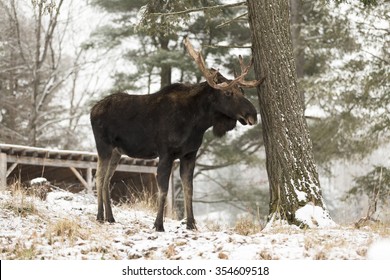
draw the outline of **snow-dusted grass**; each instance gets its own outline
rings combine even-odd
[[[0,259],[160,259],[186,260],[219,259],[234,259],[238,260],[257,259],[350,259],[383,258],[383,248],[389,251],[390,227],[379,224],[359,229],[351,227],[334,227],[330,229],[310,229],[302,230],[292,226],[282,226],[260,231],[259,227],[248,220],[242,219],[233,229],[224,229],[216,223],[198,224],[198,231],[188,231],[180,221],[165,219],[165,233],[158,233],[153,230],[154,213],[130,206],[118,206],[113,209],[117,224],[101,224],[95,221],[97,207],[95,196],[56,191],[48,194],[45,201],[18,193],[0,192]]]

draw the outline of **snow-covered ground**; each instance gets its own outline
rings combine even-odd
[[[116,224],[101,224],[95,221],[97,206],[95,196],[83,194],[74,194],[62,191],[53,191],[48,194],[45,201],[23,195],[13,195],[9,192],[0,192],[0,259],[89,259],[154,259],[163,260],[167,259],[182,260],[228,259],[232,260],[277,259],[354,259],[381,258],[390,259],[390,228],[382,225],[363,228],[358,230],[351,227],[336,227],[329,229],[317,229],[303,230],[290,226],[269,229],[249,236],[240,235],[232,229],[211,232],[206,225],[199,224],[197,231],[188,231],[180,221],[165,219],[165,233],[158,233],[153,230],[154,213],[138,210],[128,206],[113,207]]]

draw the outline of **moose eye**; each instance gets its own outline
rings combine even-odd
[[[223,93],[227,96],[232,96],[233,93],[230,91],[226,91]]]

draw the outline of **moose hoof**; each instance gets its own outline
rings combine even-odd
[[[99,215],[98,215],[96,220],[100,223],[104,223],[104,217]]]
[[[197,230],[197,228],[195,224],[196,223],[190,223],[192,224],[187,224],[187,225],[186,229],[191,230]]]
[[[116,222],[114,218],[112,217],[108,218],[107,217],[107,221],[111,224]]]
[[[165,232],[163,225],[156,225],[155,223],[154,228],[155,228],[157,232]]]

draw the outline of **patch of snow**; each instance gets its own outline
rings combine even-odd
[[[373,260],[390,260],[390,239],[380,239],[382,240],[375,241],[369,248],[367,254],[367,258]]]
[[[315,228],[317,227],[322,228],[333,227],[336,225],[332,219],[330,217],[329,213],[324,209],[322,207],[316,206],[310,203],[309,203],[304,206],[298,209],[295,213],[295,215],[296,219],[307,225],[311,228]]]
[[[44,184],[48,182],[46,178],[40,177],[36,178],[35,178],[30,181],[30,185],[37,185]]]
[[[295,190],[296,196],[297,194],[298,201],[306,201],[306,193],[298,190]]]
[[[283,225],[270,228],[249,236],[241,235],[229,228],[211,232],[206,226],[198,225],[198,230],[194,231],[186,230],[184,225],[180,221],[164,218],[165,233],[156,232],[153,228],[155,214],[133,209],[126,205],[112,207],[117,222],[112,224],[96,222],[97,205],[95,196],[84,194],[74,194],[63,191],[56,190],[47,194],[46,202],[36,198],[30,198],[35,210],[31,213],[22,214],[13,207],[26,202],[28,197],[21,198],[12,195],[8,192],[0,192],[0,259],[22,259],[26,258],[41,259],[65,259],[82,260],[106,259],[211,260],[225,259],[234,260],[285,259],[364,259],[371,243],[381,239],[381,234],[367,230],[358,230],[349,228],[311,229],[302,230],[295,226]],[[55,230],[60,222],[70,221],[72,228],[65,231]],[[312,207],[305,207],[301,212],[320,211]],[[22,252],[29,252],[24,256]]]

